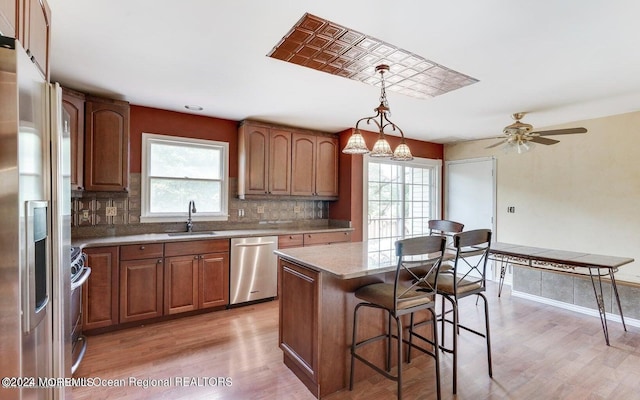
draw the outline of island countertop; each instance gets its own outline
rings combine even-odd
[[[396,267],[396,258],[393,250],[378,252],[374,242],[350,242],[337,244],[281,249],[274,251],[280,257],[299,264],[319,272],[327,272],[341,279],[350,279],[394,271]]]

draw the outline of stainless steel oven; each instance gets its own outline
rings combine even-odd
[[[82,287],[89,277],[91,273],[91,268],[86,265],[87,255],[76,247],[71,247],[71,254],[70,276],[71,280],[70,307],[70,313],[72,353],[72,360],[71,373],[74,374],[83,358],[87,347],[86,337],[82,333]]]

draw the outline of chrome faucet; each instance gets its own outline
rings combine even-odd
[[[196,213],[195,201],[191,200],[189,202],[188,211],[187,230],[187,232],[192,232],[193,225],[192,220],[192,213]]]

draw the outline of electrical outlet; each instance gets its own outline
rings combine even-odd
[[[108,206],[105,208],[106,214],[106,216],[110,216],[112,217],[117,216],[117,207],[112,207]]]
[[[508,213],[515,213],[515,207],[513,206],[509,206],[507,210]]]
[[[82,211],[82,219],[86,221],[87,220],[89,220],[89,210],[85,210],[87,209],[83,210]]]
[[[263,214],[265,211],[264,206],[258,206],[257,209],[257,213],[259,214]]]
[[[301,212],[301,207],[300,205],[296,205],[295,207],[294,205],[294,212],[297,213]]]
[[[238,217],[244,217],[245,215],[245,210],[243,209],[238,209]]]

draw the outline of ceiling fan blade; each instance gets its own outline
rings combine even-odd
[[[537,137],[533,137],[528,141],[545,145],[550,145],[555,144],[560,142],[558,140],[550,139],[542,137],[536,136]]]
[[[555,130],[539,131],[531,132],[532,134],[536,134],[539,136],[545,136],[558,135],[569,134],[586,133],[588,129],[581,127],[577,128],[559,129]]]
[[[505,140],[503,140],[492,145],[485,147],[487,149],[496,147],[502,144],[507,142],[506,138]]]

